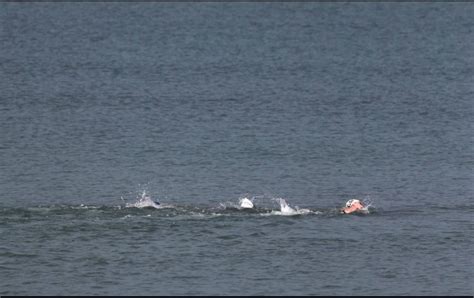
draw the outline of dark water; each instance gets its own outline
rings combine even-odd
[[[474,6],[466,3],[0,3],[0,294],[5,295],[126,295],[219,295],[239,294],[248,295],[473,295],[473,100]],[[369,215],[340,215],[336,210],[354,197],[373,202]],[[168,208],[126,208],[126,203],[133,203],[144,190]],[[243,196],[257,196],[257,210],[244,211],[231,207]],[[309,208],[309,213],[283,216],[276,198],[283,198],[293,209]]]

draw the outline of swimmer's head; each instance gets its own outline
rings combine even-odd
[[[356,199],[352,199],[346,202],[346,207],[348,208],[352,206],[357,203],[361,204],[360,203],[360,201]]]
[[[254,208],[254,203],[253,205],[252,201],[245,197],[239,200],[240,207],[243,208]]]

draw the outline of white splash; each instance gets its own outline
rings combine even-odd
[[[162,207],[159,202],[157,202],[153,201],[149,195],[148,196],[145,190],[142,193],[141,197],[139,198],[137,202],[133,203],[126,203],[125,207],[145,208],[149,207],[158,209]]]
[[[303,215],[313,213],[315,213],[308,209],[299,209],[298,207],[294,207],[297,209],[291,208],[288,204],[284,199],[280,198],[276,198],[275,200],[280,204],[280,211],[273,211],[269,214],[276,215],[290,216],[297,215]]]
[[[370,212],[369,208],[373,208],[373,203],[370,197],[366,197],[366,198],[362,200],[362,204],[364,207],[360,210],[362,213],[369,214]]]

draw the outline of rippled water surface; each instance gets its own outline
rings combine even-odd
[[[0,295],[370,295],[473,295],[472,230],[473,169],[473,6],[467,3],[311,3],[0,3]],[[338,210],[352,197],[371,203],[368,214],[342,215]],[[237,202],[245,196],[254,200],[255,209],[241,209]],[[140,198],[145,193],[161,205],[144,205]]]

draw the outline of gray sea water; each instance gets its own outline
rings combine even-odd
[[[473,188],[474,6],[469,3],[70,3],[0,3],[0,295],[473,295]],[[337,210],[353,197],[372,203],[369,214],[341,215]],[[144,192],[162,204],[160,209],[132,207]],[[241,210],[237,204],[243,195],[254,199],[256,210]],[[285,202],[296,212],[281,212],[281,202]]]

